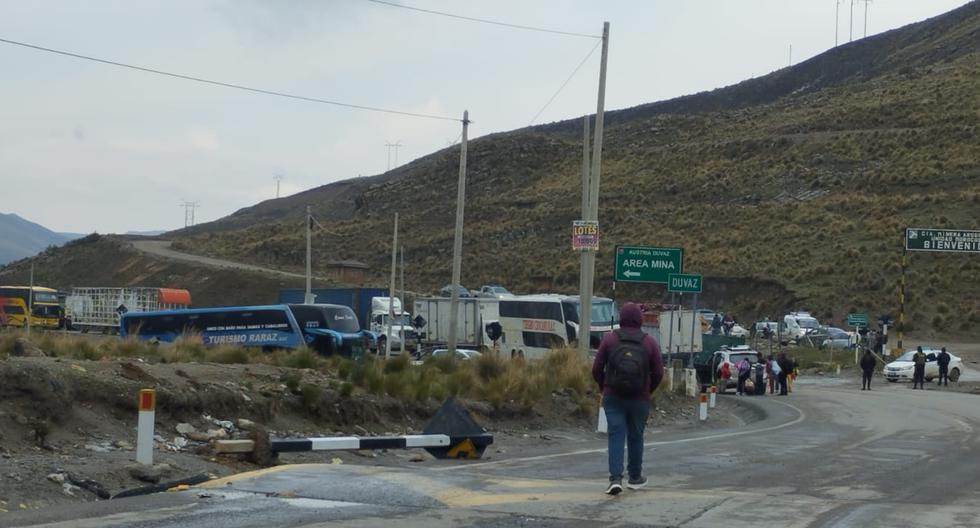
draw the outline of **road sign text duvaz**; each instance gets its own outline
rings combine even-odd
[[[669,275],[668,292],[687,293],[701,293],[702,289],[702,276],[699,274],[672,274]]]

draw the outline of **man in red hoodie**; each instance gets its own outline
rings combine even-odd
[[[609,485],[605,493],[613,496],[623,491],[624,443],[628,450],[628,475],[627,488],[638,489],[646,485],[648,479],[642,474],[643,436],[650,409],[650,396],[663,378],[663,364],[660,349],[656,340],[641,331],[642,313],[637,304],[627,303],[620,310],[620,329],[606,334],[601,341],[592,369],[592,374],[603,394],[603,406],[608,424],[608,449]]]

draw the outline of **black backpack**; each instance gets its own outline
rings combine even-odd
[[[642,343],[646,335],[641,332],[638,336],[634,336],[620,330],[615,330],[620,342],[610,351],[606,367],[605,385],[610,387],[614,394],[621,397],[635,397],[641,393],[650,375],[650,369],[648,353]]]

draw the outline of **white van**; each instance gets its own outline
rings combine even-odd
[[[781,336],[787,340],[795,340],[817,330],[820,326],[819,321],[807,312],[792,312],[789,314],[785,315],[781,325]]]

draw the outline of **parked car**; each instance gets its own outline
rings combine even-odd
[[[733,325],[733,326],[730,332],[730,336],[735,337],[749,337],[750,333],[747,329],[737,323]]]
[[[439,296],[444,297],[451,297],[452,293],[453,287],[452,285],[446,285],[439,291]],[[460,285],[458,288],[458,296],[461,298],[471,297],[472,296],[471,292],[464,287]]]
[[[752,334],[757,337],[762,337],[764,334],[764,329],[768,327],[768,328],[771,333],[772,337],[776,337],[779,325],[777,321],[767,321],[758,321],[753,324],[752,329]]]
[[[884,376],[889,382],[906,381],[912,380],[914,371],[913,357],[917,350],[913,349],[907,351],[897,359],[885,365],[884,370]],[[929,348],[923,347],[923,351],[926,355],[925,376],[925,381],[931,381],[939,376],[939,368],[936,360],[941,350],[937,348]],[[951,358],[949,365],[949,380],[954,382],[958,381],[962,368],[962,359],[948,352]]]
[[[475,296],[479,297],[502,298],[515,296],[511,292],[502,286],[496,285],[483,285],[479,291],[477,292]]]
[[[850,348],[852,339],[851,334],[842,329],[834,327],[825,327],[819,333],[822,338],[820,341],[819,348],[824,349],[846,349]]]
[[[754,365],[760,361],[761,355],[760,353],[746,345],[725,347],[715,352],[711,360],[711,367],[713,375],[713,381],[720,381],[720,372],[723,364],[728,363],[732,376],[724,387],[720,386],[718,388],[721,393],[724,393],[727,388],[733,388],[737,386],[737,370],[736,366],[743,358],[748,360],[750,364]]]
[[[477,359],[481,354],[477,350],[463,349],[458,348],[456,351],[456,360],[468,360]],[[435,358],[438,357],[447,357],[449,353],[448,349],[439,348],[432,351],[431,356]]]

